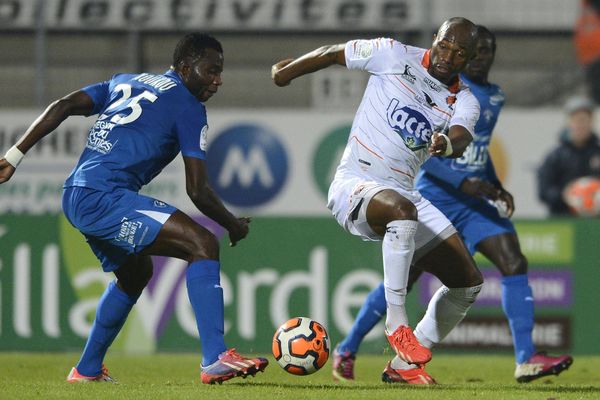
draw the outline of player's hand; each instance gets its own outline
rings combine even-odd
[[[506,214],[508,218],[512,217],[513,214],[515,209],[515,206],[513,197],[511,193],[507,191],[503,188],[501,188],[498,195],[497,200],[503,201],[506,205]]]
[[[0,161],[0,184],[1,184],[8,181],[13,175],[16,169],[7,161],[3,158],[1,158]]]
[[[284,78],[280,72],[284,67],[291,63],[295,59],[285,59],[280,61],[272,66],[271,71],[271,77],[276,85],[282,87],[286,86],[290,84],[291,80]]]
[[[237,242],[245,238],[249,232],[249,225],[251,221],[251,217],[242,217],[237,219],[237,224],[229,230],[230,246],[233,247],[237,244]]]
[[[476,177],[469,177],[463,180],[459,188],[462,192],[470,196],[490,199],[493,200],[497,200],[500,194],[500,190],[495,186],[489,182]]]
[[[434,132],[431,138],[431,141],[428,148],[430,156],[434,156],[441,157],[445,156],[446,151],[448,146],[447,139],[438,132]]]

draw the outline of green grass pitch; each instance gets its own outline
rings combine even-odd
[[[364,399],[450,400],[455,399],[524,399],[529,400],[600,399],[600,356],[577,356],[573,365],[558,377],[550,376],[528,384],[518,384],[512,377],[514,366],[512,357],[507,355],[466,355],[436,354],[426,370],[441,384],[430,387],[383,384],[379,379],[387,357],[370,355],[359,356],[356,366],[357,382],[349,384],[334,383],[331,378],[331,359],[323,369],[312,375],[301,377],[286,374],[272,358],[265,372],[244,380],[237,378],[220,385],[204,385],[200,383],[198,365],[200,356],[184,354],[163,354],[140,356],[109,354],[106,361],[112,375],[119,381],[118,385],[102,383],[68,384],[63,380],[80,355],[73,353],[0,353],[0,399],[219,399],[260,400],[283,399],[297,400]]]

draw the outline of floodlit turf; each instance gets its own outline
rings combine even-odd
[[[514,365],[511,356],[435,354],[427,369],[441,384],[434,387],[411,387],[385,384],[380,381],[380,374],[387,359],[383,356],[363,356],[358,358],[356,372],[358,382],[350,384],[333,383],[331,379],[331,361],[320,371],[311,376],[301,377],[290,375],[279,368],[272,358],[265,372],[244,380],[237,378],[220,385],[204,385],[199,382],[198,355],[164,354],[147,356],[109,355],[106,361],[112,375],[120,381],[118,385],[102,383],[84,384],[67,384],[64,380],[71,367],[77,360],[79,354],[0,353],[0,399],[203,399],[269,400],[274,399],[304,400],[309,399],[372,399],[443,400],[476,398],[485,400],[506,399],[542,399],[546,400],[581,399],[600,399],[600,357],[576,357],[573,366],[559,377],[550,376],[528,384],[517,384],[512,377]]]

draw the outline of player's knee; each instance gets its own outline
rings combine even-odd
[[[208,259],[215,260],[219,259],[219,244],[218,240],[215,235],[210,232],[206,230],[203,231],[196,235],[195,236],[192,241],[192,248],[190,252],[188,262],[192,262],[204,259]]]
[[[465,283],[464,287],[473,287],[482,286],[484,282],[484,279],[482,274],[479,270],[479,269],[475,267],[470,272],[467,276],[464,283]]]
[[[418,213],[416,208],[414,204],[410,202],[406,201],[404,202],[399,202],[390,207],[389,212],[389,217],[388,217],[390,221],[401,220],[418,220]]]
[[[526,258],[523,254],[519,254],[512,257],[510,257],[503,261],[502,266],[498,266],[504,276],[509,276],[526,274],[528,270],[528,263]]]

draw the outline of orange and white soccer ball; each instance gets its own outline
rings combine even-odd
[[[272,345],[272,351],[275,358],[279,365],[286,371],[292,374],[299,375],[306,375],[311,374],[323,367],[329,358],[330,348],[330,343],[328,334],[324,326],[316,321],[306,317],[295,317],[282,324],[277,330],[274,335]]]
[[[565,188],[563,196],[567,204],[574,213],[580,216],[596,216],[600,215],[600,178],[590,177],[582,177],[573,181]]]

